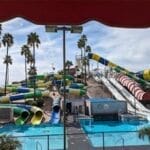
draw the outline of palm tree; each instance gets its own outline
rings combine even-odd
[[[150,142],[150,127],[145,127],[139,130],[139,137],[140,139],[144,139],[145,136],[148,136]]]
[[[68,75],[69,73],[70,68],[73,64],[72,61],[67,60],[65,64],[65,65],[68,69]]]
[[[12,60],[11,56],[7,55],[9,56],[5,56],[3,63],[5,64],[9,64],[12,65]],[[7,84],[8,84],[9,78],[9,66],[8,68],[7,80]]]
[[[25,75],[26,87],[27,85],[27,60],[30,55],[31,57],[31,53],[29,47],[27,45],[23,45],[21,48],[21,55],[24,55],[25,59],[24,58],[25,62]]]
[[[28,56],[27,54],[27,64],[30,64],[30,67],[33,66],[34,60],[32,55],[31,52]]]
[[[86,62],[87,67],[88,65],[88,74],[90,71],[90,62],[89,58],[86,57],[87,61]],[[91,47],[88,45],[87,45],[85,50],[87,54],[88,53],[91,52]]]
[[[83,53],[82,49],[84,45],[83,41],[80,39],[79,39],[77,43],[78,48],[81,50],[81,76],[83,76]]]
[[[34,66],[30,66],[28,73],[31,77],[37,74],[36,68]]]
[[[9,56],[7,56],[4,58],[4,62],[2,63],[6,64],[10,64],[11,65],[12,64],[12,60],[11,56],[7,55]]]
[[[39,48],[38,47],[40,43],[40,40],[38,34],[37,36],[36,32],[33,33],[32,31],[28,36],[27,40],[27,44],[33,48],[33,63],[34,61],[33,66],[34,70],[37,70],[36,69],[35,64],[35,47]],[[36,88],[35,90],[36,86],[35,84],[37,83],[35,83],[36,77],[35,77],[34,77],[34,95],[34,100],[36,100],[35,94],[36,90],[35,92]],[[35,73],[36,72],[34,71],[34,73]],[[36,75],[34,74],[35,75],[34,76]]]
[[[78,48],[80,48],[82,52],[82,48],[84,51],[84,61],[83,58],[81,60],[82,64],[84,67],[84,81],[86,84],[86,59],[85,61],[86,57],[85,59],[86,55],[85,57],[86,53],[86,47],[87,39],[86,35],[82,34],[84,35],[81,35],[81,37],[78,42]],[[82,69],[83,71],[83,68]]]
[[[35,31],[34,33],[32,32],[28,35],[27,44],[33,48],[33,53],[34,65],[35,67],[35,47],[37,47],[37,49],[40,43],[40,40],[38,35],[37,35]]]
[[[0,149],[3,150],[12,150],[21,149],[22,145],[21,145],[20,141],[17,140],[17,139],[7,135],[4,135],[0,136]]]
[[[30,66],[29,70],[28,68],[29,80],[32,87],[33,88],[35,89],[36,87],[35,82],[36,84],[35,78],[36,80],[35,75],[37,74],[36,67],[32,66]],[[35,98],[35,100],[36,100],[36,99]]]
[[[5,33],[7,34],[4,34],[2,41],[2,42],[5,48],[6,46],[7,50],[6,52],[6,56],[5,60],[7,60],[8,59],[9,60],[9,57],[12,58],[9,56],[8,58],[8,54],[9,48],[13,45],[14,41],[13,43],[13,36],[9,33]],[[8,73],[9,65],[9,61],[8,61],[6,61],[6,67],[5,80],[5,92],[4,90],[6,96],[6,86],[8,83]]]

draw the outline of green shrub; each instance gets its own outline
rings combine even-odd
[[[139,138],[144,140],[144,137],[147,136],[148,136],[150,142],[150,127],[145,127],[139,130]]]
[[[16,138],[14,138],[11,136],[6,135],[2,135],[1,137],[0,135],[0,150],[15,150],[19,149],[20,150],[22,147],[21,142],[20,144],[20,140],[19,142]]]

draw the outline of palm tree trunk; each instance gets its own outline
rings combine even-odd
[[[87,81],[86,78],[87,74],[86,65],[86,59],[85,62],[85,85]]]
[[[4,92],[6,96],[6,88],[7,84],[8,72],[8,64],[6,62],[6,66],[5,79],[5,91]]]
[[[5,89],[4,92],[6,96],[6,88],[8,81],[8,63],[6,61],[6,66],[5,79]],[[8,44],[7,47],[6,57],[8,57]]]
[[[33,44],[33,55],[34,63],[33,64],[35,68],[35,44]]]
[[[28,87],[27,84],[27,65],[26,54],[25,57],[25,75],[26,87]]]
[[[85,46],[84,49],[84,81],[86,85],[86,64],[85,51]]]
[[[34,71],[34,76],[33,80],[34,80],[33,84],[34,92],[34,101],[36,101],[36,78],[35,73]],[[33,60],[34,58],[33,66],[35,70],[35,44],[33,44]]]
[[[83,77],[83,56],[82,47],[81,50],[81,77]],[[81,79],[83,80],[83,78]],[[82,81],[82,82],[83,82],[84,81]]]
[[[69,75],[69,71],[70,69],[68,65],[68,67],[68,73]]]
[[[88,74],[90,74],[90,60],[87,61],[89,61],[88,64]]]
[[[8,67],[7,71],[8,69],[7,74],[7,84],[6,82],[7,86],[9,83],[9,65],[8,63]]]

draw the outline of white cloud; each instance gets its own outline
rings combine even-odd
[[[92,21],[83,25],[84,27],[83,34],[86,34],[88,39],[88,44],[90,44],[94,53],[95,52],[119,65],[128,69],[132,71],[138,71],[150,67],[150,58],[149,60],[150,52],[150,28],[144,29],[129,29],[115,28],[109,27],[94,21]],[[10,68],[10,81],[19,80],[17,81],[24,79],[24,60],[23,56],[20,56],[20,50],[22,45],[26,43],[27,36],[25,36],[31,32],[37,32],[40,38],[41,42],[39,47],[36,51],[36,59],[37,57],[36,64],[38,73],[43,74],[41,73],[52,71],[51,64],[54,64],[57,70],[62,69],[62,58],[63,54],[62,49],[62,32],[54,33],[46,33],[44,30],[44,26],[38,26],[34,24],[20,18],[17,18],[4,23],[3,24],[3,32],[10,32],[14,37],[14,45],[10,49],[10,53],[12,56],[13,64]],[[80,54],[80,51],[77,46],[77,42],[80,37],[80,34],[71,34],[67,31],[66,38],[66,53],[67,57],[65,58],[75,62],[75,56],[77,53]],[[4,83],[5,66],[2,62],[6,52],[6,48],[2,47],[0,55],[0,69],[1,67],[0,76],[0,84]],[[92,65],[96,66],[96,62],[92,61]]]
[[[100,32],[95,33],[95,40],[93,43],[92,47],[95,52],[98,53],[105,58],[107,58],[109,60],[114,62],[119,65],[127,68],[131,70],[132,71],[137,71],[142,70],[146,68],[150,67],[150,63],[149,59],[150,53],[150,49],[149,51],[150,45],[149,41],[150,39],[150,29],[132,29],[114,28],[106,26],[103,26],[102,29],[105,34],[99,35],[102,33]]]

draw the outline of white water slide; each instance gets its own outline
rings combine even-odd
[[[150,110],[149,110],[142,105],[136,98],[132,95],[121,85],[113,78],[110,78],[109,80],[103,76],[104,77],[99,77],[99,78],[108,89],[113,95],[117,100],[122,100],[127,101],[128,111],[132,113],[135,113],[135,108],[136,110],[136,114],[137,114],[141,115],[145,117],[149,120],[150,120]]]

